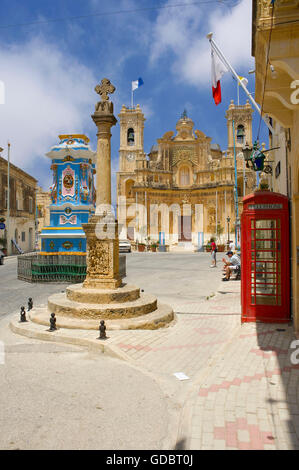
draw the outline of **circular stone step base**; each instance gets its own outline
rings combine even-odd
[[[156,310],[150,313],[132,318],[116,319],[105,319],[105,323],[107,330],[147,329],[156,329],[167,326],[174,320],[174,313],[170,305],[158,303]],[[87,330],[99,330],[99,322],[103,319],[102,317],[96,320],[92,319],[82,318],[81,319],[67,316],[60,314],[56,314],[56,324],[58,328],[78,329]],[[49,326],[50,312],[46,307],[40,308],[33,308],[29,313],[29,317],[32,322],[42,325]]]
[[[121,287],[116,289],[92,289],[84,288],[82,283],[80,284],[71,285],[66,288],[66,296],[69,300],[77,302],[92,304],[100,304],[119,303],[137,300],[140,296],[140,289],[136,287],[131,285],[125,284]]]
[[[157,300],[155,296],[148,294],[141,294],[140,298],[136,300],[122,303],[97,304],[76,302],[68,299],[65,293],[52,294],[48,299],[48,309],[50,313],[60,314],[64,316],[76,317],[82,319],[119,319],[130,318],[136,316],[144,315],[154,311],[157,307]]]

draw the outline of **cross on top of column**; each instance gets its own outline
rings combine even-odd
[[[114,93],[115,89],[114,85],[112,84],[111,83],[109,79],[105,78],[103,78],[100,85],[99,83],[95,88],[96,93],[97,93],[101,96],[101,100],[104,101],[108,101],[109,99],[108,93],[109,94],[110,94]]]

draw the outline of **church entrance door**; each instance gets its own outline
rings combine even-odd
[[[178,221],[179,225],[178,236],[179,234],[179,241],[185,242],[186,241],[191,241],[192,239],[191,220],[191,216],[180,216]]]
[[[127,227],[127,238],[130,240],[134,241],[134,227],[129,227],[131,226]]]

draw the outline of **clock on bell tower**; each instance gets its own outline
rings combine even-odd
[[[120,147],[119,151],[120,163],[119,168],[120,172],[134,172],[137,160],[145,158],[144,154],[143,141],[144,123],[145,119],[143,114],[139,105],[133,108],[126,108],[124,104],[119,115],[120,129]]]

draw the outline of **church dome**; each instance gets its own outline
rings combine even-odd
[[[89,139],[86,135],[82,134],[66,134],[62,135],[59,135],[59,143],[53,146],[50,151],[45,155],[51,159],[64,159],[68,155],[69,155],[75,158],[86,158],[91,159],[94,163],[95,161],[96,152],[92,151],[89,145]]]
[[[178,137],[185,139],[190,138],[194,138],[193,133],[194,121],[193,123],[192,119],[187,116],[187,113],[185,109],[181,117],[178,121],[176,125],[176,129],[178,133]]]

